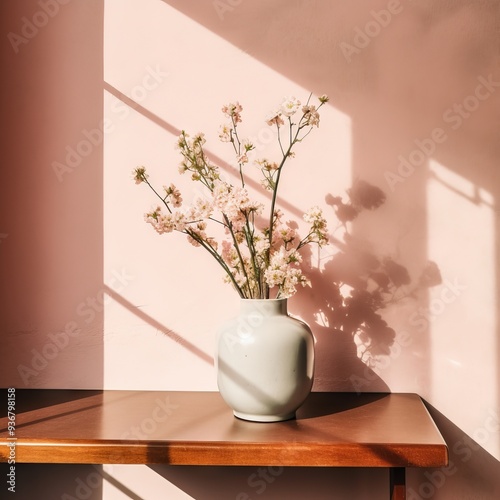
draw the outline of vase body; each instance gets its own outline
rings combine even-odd
[[[306,399],[312,388],[314,369],[314,339],[310,328],[303,322],[288,315],[287,308],[287,299],[240,299],[240,314],[220,327],[217,337],[217,350],[216,363],[218,387],[221,395],[236,417],[247,420],[265,422],[287,420],[295,417],[296,410]]]

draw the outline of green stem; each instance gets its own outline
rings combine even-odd
[[[144,181],[150,188],[154,193],[163,203],[166,207],[170,214],[172,211],[167,201],[166,202],[166,197],[162,197],[149,182],[147,179],[144,179]]]
[[[232,125],[233,125],[234,136],[236,139],[236,143],[233,137],[233,135],[231,135],[231,141],[233,145],[233,148],[238,158],[239,155],[240,157],[241,151],[241,142],[238,135],[237,129],[237,125],[235,121],[233,116],[231,116]],[[245,182],[243,173],[242,164],[238,161],[239,173],[242,187],[244,188],[245,186]]]
[[[202,247],[206,249],[224,270],[230,279],[233,285],[242,299],[246,297],[243,291],[236,281],[233,274],[226,263],[224,261],[221,255],[210,245],[201,238],[195,233],[188,229],[184,229],[183,233],[188,235],[198,242]]]
[[[248,280],[248,275],[240,249],[235,235],[231,224],[226,214],[223,213],[223,216],[226,223],[226,227],[227,227],[231,235],[233,242],[234,247],[236,250],[241,265],[242,271],[246,279],[248,286],[249,293],[250,297],[248,298],[254,298],[252,292],[249,279]]]
[[[254,221],[250,222],[248,215],[249,214],[245,214],[246,222],[244,232],[247,244],[250,251],[251,261],[254,273],[255,279],[258,289],[258,298],[262,298],[262,289],[260,275],[260,269],[256,261],[256,252],[254,244]]]

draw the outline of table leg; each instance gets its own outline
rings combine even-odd
[[[406,477],[405,472],[406,472],[404,467],[395,467],[390,469],[390,500],[406,500]]]

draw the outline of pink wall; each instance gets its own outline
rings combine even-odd
[[[409,472],[410,499],[497,499],[500,493],[499,376],[499,157],[500,78],[498,25],[500,2],[373,0],[369,2],[258,0],[92,0],[20,1],[1,4],[3,145],[5,177],[0,224],[1,312],[3,343],[0,379],[3,386],[137,389],[216,390],[213,366],[214,336],[218,324],[237,307],[237,300],[209,258],[180,238],[156,235],[141,219],[153,202],[147,191],[131,181],[131,169],[145,164],[158,184],[173,181],[190,188],[177,174],[178,156],[173,146],[179,130],[206,131],[210,153],[230,162],[226,149],[217,139],[221,105],[236,99],[244,105],[244,127],[256,138],[263,154],[273,150],[262,120],[284,95],[329,94],[330,102],[322,114],[320,128],[300,146],[294,167],[283,184],[282,199],[286,215],[296,217],[314,203],[324,207],[332,234],[332,246],[321,252],[322,265],[311,270],[312,288],[291,299],[290,310],[310,323],[317,338],[316,390],[417,392],[423,397],[449,445],[452,461],[448,469]],[[131,490],[142,498],[298,498],[375,499],[387,497],[385,471],[285,470],[263,490],[252,486],[253,469],[104,466],[94,498],[124,499]],[[365,283],[368,268],[389,274],[398,285],[380,315],[365,336],[337,332],[338,313],[330,303],[339,279],[359,289]],[[345,242],[328,195],[341,196],[358,179],[383,190],[386,201],[376,210],[363,212],[351,226],[349,244]],[[64,470],[64,493],[93,473],[85,469]]]
[[[2,4],[2,93],[2,145],[5,179],[3,187],[0,231],[3,235],[0,260],[2,279],[1,319],[4,351],[0,373],[1,385],[23,387],[100,387],[103,379],[103,314],[102,307],[96,307],[93,317],[83,314],[89,307],[86,302],[96,297],[102,286],[103,265],[102,248],[102,144],[83,143],[85,131],[91,130],[102,118],[102,2],[48,3],[24,0]],[[53,6],[46,12],[40,4]]]

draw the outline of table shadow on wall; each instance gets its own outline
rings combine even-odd
[[[481,498],[494,500],[500,496],[500,462],[482,447],[498,434],[498,415],[490,413],[485,421],[483,426],[475,430],[471,437],[430,404],[424,402],[447,444],[449,451],[449,466],[436,469],[410,469],[408,475],[408,485],[409,497],[417,495],[423,498],[441,498],[440,493],[444,494],[443,498]]]

